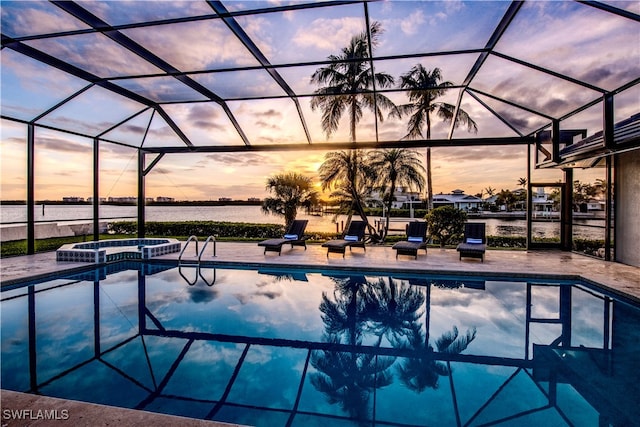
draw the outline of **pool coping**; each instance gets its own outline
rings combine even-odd
[[[326,257],[326,251],[319,245],[309,244],[307,250],[294,249],[283,251],[282,256],[265,256],[254,242],[218,242],[218,256],[202,258],[201,265],[216,265],[237,268],[242,267],[280,269],[306,269],[342,271],[353,270],[372,272],[388,272],[410,274],[443,274],[461,276],[536,278],[546,278],[556,280],[580,280],[611,293],[616,296],[640,303],[640,268],[616,262],[609,262],[570,252],[544,250],[532,251],[488,250],[485,262],[477,260],[459,260],[455,249],[430,249],[427,255],[421,255],[418,260],[396,259],[394,250],[384,246],[372,246],[362,253],[354,251],[345,258]],[[26,256],[3,258],[0,264],[0,289],[31,281],[39,281],[62,273],[69,274],[91,270],[98,266],[109,265],[77,262],[56,262],[55,251]],[[134,262],[166,263],[178,266],[178,253],[160,255],[150,260],[128,260]],[[184,256],[183,263],[192,265],[198,262],[197,256]]]
[[[135,426],[173,427],[178,425],[182,427],[245,427],[241,425],[159,413],[79,401],[18,392],[2,389],[0,393],[2,404],[2,426],[22,426],[26,425],[43,427],[47,426],[102,427],[118,425]],[[11,414],[5,411],[14,411],[15,417],[4,417]]]
[[[366,253],[353,252],[345,258],[327,257],[320,245],[309,245],[308,250],[295,249],[283,251],[282,256],[265,256],[255,243],[219,242],[218,256],[204,259],[200,263],[201,267],[240,268],[318,272],[324,271],[347,272],[357,270],[372,275],[376,273],[406,275],[445,275],[463,277],[478,277],[498,279],[508,277],[524,279],[531,278],[581,282],[636,304],[640,303],[640,268],[613,262],[607,262],[578,254],[558,251],[508,251],[488,250],[484,264],[478,260],[460,261],[455,250],[429,248],[428,255],[421,255],[418,260],[395,259],[395,252],[389,247],[368,247]],[[13,285],[19,286],[29,281],[39,281],[62,274],[74,274],[93,270],[98,266],[106,266],[114,263],[98,265],[87,263],[55,262],[55,251],[26,257],[6,258],[2,260],[0,285],[3,291]],[[178,266],[178,254],[168,254],[148,260],[132,260],[123,262],[147,263]],[[121,419],[127,425],[143,425],[143,423],[135,424],[137,413],[133,412]],[[184,266],[197,266],[197,258],[186,257]],[[4,273],[9,270],[13,270],[7,279]],[[3,407],[5,394],[3,390]]]

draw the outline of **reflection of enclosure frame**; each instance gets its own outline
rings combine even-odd
[[[565,171],[565,183],[527,183],[527,249],[554,249],[571,250],[572,229],[571,200],[572,194],[566,183],[572,181],[572,175],[571,171]],[[560,189],[560,208],[559,213],[560,239],[560,243],[546,242],[535,242],[533,238],[533,223],[543,221],[534,217],[533,213],[533,188],[539,188],[541,187],[552,187]]]
[[[307,353],[299,384],[295,402],[291,409],[282,409],[250,407],[254,409],[288,413],[288,426],[298,414],[322,417],[343,418],[298,410],[311,356],[313,351],[331,351],[408,358],[429,358],[446,363],[450,373],[449,380],[455,417],[461,426],[451,362],[514,367],[515,371],[479,408],[464,425],[470,424],[494,401],[517,375],[523,373],[531,380],[531,386],[546,397],[547,405],[515,414],[498,421],[512,420],[552,408],[570,425],[570,421],[556,402],[556,385],[563,378],[555,374],[541,380],[550,382],[548,392],[539,382],[535,375],[536,358],[529,355],[531,323],[557,323],[562,325],[562,333],[555,342],[547,346],[533,345],[551,349],[571,349],[571,330],[572,326],[571,305],[571,290],[575,287],[559,284],[559,317],[554,319],[539,319],[531,316],[532,290],[537,286],[549,286],[526,283],[525,349],[522,359],[475,355],[451,354],[432,352],[427,354],[404,348],[381,348],[374,346],[357,346],[345,344],[244,336],[231,336],[222,334],[168,330],[162,323],[146,306],[146,275],[153,272],[138,268],[138,333],[105,350],[101,349],[100,324],[100,276],[93,281],[94,323],[94,357],[86,360],[41,383],[37,379],[37,366],[36,347],[37,329],[35,312],[36,292],[33,286],[29,287],[26,296],[28,300],[30,393],[39,393],[41,388],[97,360],[138,387],[143,389],[149,394],[134,407],[143,410],[158,397],[195,401],[191,398],[164,395],[163,391],[194,342],[199,340],[243,344],[244,348],[220,400],[211,400],[211,409],[205,418],[212,419],[220,409],[226,405],[242,408],[251,406],[226,401],[252,344],[253,345],[306,349]],[[153,383],[153,389],[147,387],[128,374],[104,360],[103,356],[122,347],[140,336]],[[186,343],[164,377],[156,379],[146,347],[145,336],[156,336],[183,339]],[[594,352],[599,357],[610,357],[611,317],[615,302],[608,297],[597,294],[586,288],[580,288],[603,301],[604,329],[604,340],[602,349],[582,348],[579,351]],[[430,303],[430,281],[424,279],[424,283],[417,286],[426,286],[425,311]],[[427,315],[425,327],[428,333],[430,320]],[[384,421],[384,425],[397,426],[403,425]],[[374,410],[371,422],[376,423]],[[373,393],[374,403],[376,391],[375,387]],[[67,285],[79,282],[75,280]],[[589,401],[592,406],[599,407]]]

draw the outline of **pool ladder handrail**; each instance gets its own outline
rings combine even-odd
[[[211,287],[215,284],[216,280],[216,267],[212,268],[213,272],[213,276],[212,281],[208,281],[202,274],[202,269],[200,265],[198,265],[197,268],[198,276],[204,281],[207,286]]]
[[[186,281],[189,286],[194,286],[198,281],[198,276],[204,281],[207,286],[211,287],[215,284],[216,280],[216,268],[214,267],[212,268],[213,272],[213,277],[211,281],[204,277],[202,273],[202,268],[199,264],[195,265],[191,264],[184,265],[179,263],[178,268],[179,275]],[[182,269],[183,265],[185,267],[195,267],[197,273],[194,277],[193,281],[189,279],[183,274]]]
[[[200,264],[201,258],[204,253],[206,248],[210,241],[213,241],[213,244],[212,257],[216,257],[216,239],[214,235],[210,235],[203,244],[202,249],[198,255],[198,264]],[[197,250],[197,245],[196,247],[196,252]]]
[[[186,242],[181,251],[178,257],[178,260],[179,264],[182,260],[182,257],[190,243],[190,242],[195,241],[195,255],[198,256],[198,241],[197,236],[193,235],[191,235]],[[199,261],[199,256],[198,259]]]
[[[216,257],[216,241],[215,236],[211,235],[205,241],[200,251],[198,251],[198,240],[197,236],[193,235],[188,238],[188,239],[181,251],[178,258],[178,271],[181,277],[187,282],[190,287],[196,284],[199,276],[209,287],[214,286],[216,279],[216,271],[214,267],[213,272],[213,277],[212,281],[208,281],[202,274],[200,265],[202,256],[204,253],[209,242],[213,241],[213,257]],[[186,264],[182,261],[182,257],[187,248],[193,240],[195,243],[195,249],[197,257],[197,261],[195,265],[197,270],[197,274],[192,282],[182,272],[182,266]],[[195,264],[190,262],[189,264]]]

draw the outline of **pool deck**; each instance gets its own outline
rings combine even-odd
[[[396,259],[395,251],[387,246],[367,246],[366,252],[359,248],[347,251],[344,258],[339,254],[328,254],[320,244],[309,244],[307,250],[301,247],[284,247],[280,256],[273,252],[263,253],[263,249],[255,243],[217,242],[216,258],[212,256],[212,246],[207,247],[202,261],[223,265],[267,265],[277,267],[293,267],[297,266],[315,268],[386,270],[415,273],[478,274],[499,276],[510,275],[526,275],[577,276],[602,285],[611,291],[640,302],[640,268],[614,262],[608,262],[574,253],[554,250],[525,251],[521,250],[487,250],[484,262],[470,258],[459,259],[458,253],[453,249],[429,248],[426,255],[421,249],[417,260],[412,257],[402,255]],[[3,286],[28,278],[43,277],[62,272],[90,266],[86,263],[56,262],[55,252],[0,259],[0,280]],[[193,261],[197,259],[191,245],[185,252],[182,260]],[[153,260],[177,261],[178,252],[153,258]]]
[[[282,254],[264,252],[256,243],[217,242],[216,258],[212,256],[212,248],[208,247],[202,258],[207,264],[254,266],[286,267],[306,267],[316,269],[336,269],[389,270],[406,273],[427,273],[501,276],[546,275],[571,278],[579,277],[600,284],[612,292],[640,302],[640,268],[613,262],[607,262],[578,254],[553,250],[526,251],[488,250],[483,263],[478,259],[464,258],[460,260],[455,249],[428,248],[428,255],[421,251],[417,259],[407,256],[396,258],[395,251],[389,247],[371,246],[366,248],[366,252],[358,248],[346,252],[344,259],[340,254],[331,254],[327,257],[326,249],[317,244],[309,244],[307,250],[301,247],[283,247]],[[2,390],[2,409],[30,409],[34,415],[38,410],[69,409],[69,420],[39,420],[28,423],[2,419],[2,426],[23,425],[46,426],[52,425],[97,426],[117,425],[136,426],[148,425],[167,426],[171,425],[192,426],[229,426],[226,424],[171,416],[44,397]],[[12,284],[28,278],[45,277],[58,273],[87,267],[88,263],[56,262],[55,251],[33,255],[7,258],[0,260],[0,279],[3,286]],[[177,261],[178,253],[153,258],[165,261]],[[193,261],[197,258],[188,247],[182,260]]]

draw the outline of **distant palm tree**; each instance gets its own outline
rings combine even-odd
[[[496,191],[496,189],[490,186],[486,188],[484,190],[487,194],[490,197],[494,195]]]
[[[311,109],[322,108],[322,127],[328,138],[337,129],[343,113],[348,110],[350,127],[350,142],[356,142],[356,126],[363,115],[363,108],[372,109],[380,122],[384,119],[381,108],[395,108],[393,102],[384,95],[372,91],[375,82],[376,88],[384,88],[391,87],[394,83],[394,77],[386,73],[375,73],[371,67],[370,54],[377,45],[382,30],[380,22],[373,22],[370,27],[369,38],[366,31],[353,37],[348,46],[344,47],[340,55],[329,55],[330,64],[317,69],[311,77],[311,82],[320,85],[327,85],[316,90],[311,101]]]
[[[527,178],[523,177],[520,177],[518,180],[518,185],[524,187],[522,188],[526,187],[527,183]]]
[[[408,123],[408,134],[403,138],[414,139],[431,139],[431,114],[434,113],[445,122],[451,122],[454,118],[456,107],[451,104],[435,101],[438,97],[443,96],[453,83],[446,81],[442,82],[442,74],[440,68],[435,68],[431,71],[424,68],[421,64],[417,64],[408,72],[401,76],[400,87],[407,90],[410,103],[399,106],[391,112],[400,116],[407,114],[412,114]],[[432,185],[431,148],[427,146],[426,157],[427,181],[427,205],[428,211],[432,209],[433,190]],[[455,118],[454,127],[458,127],[461,124],[466,125],[469,132],[477,132],[477,125],[464,110],[459,109]]]
[[[325,155],[325,160],[321,165],[318,170],[323,190],[331,189],[335,190],[332,194],[342,199],[343,206],[351,204],[348,210],[349,222],[354,212],[359,215],[369,228],[370,233],[374,238],[378,238],[375,228],[369,224],[367,215],[364,209],[364,198],[370,193],[370,186],[369,184],[372,180],[372,171],[362,152],[358,150],[330,152]]]
[[[424,188],[425,180],[423,175],[425,171],[424,167],[420,161],[418,152],[414,150],[393,148],[395,149],[379,150],[373,151],[370,156],[370,165],[377,177],[377,184],[383,195],[383,200],[386,201],[387,215],[382,241],[386,238],[389,229],[390,215],[393,202],[393,195],[397,185],[406,186],[410,188],[414,186],[420,191]]]
[[[594,184],[593,185],[596,190],[596,195],[600,195],[602,196],[606,195],[608,184],[607,186],[607,182],[605,179],[597,178]]]
[[[496,202],[497,205],[504,205],[507,211],[513,210],[517,201],[517,198],[515,194],[509,190],[502,189],[497,195]]]
[[[301,206],[310,206],[318,202],[318,193],[313,188],[313,184],[311,179],[296,172],[289,172],[287,173],[277,174],[267,179],[266,188],[276,197],[268,197],[264,199],[262,206],[262,212],[283,216],[285,220],[285,227],[289,226],[297,216],[297,209]]]

